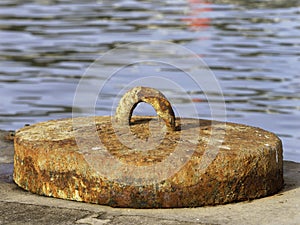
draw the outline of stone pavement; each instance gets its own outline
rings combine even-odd
[[[100,224],[133,224],[137,225],[141,224],[162,225],[175,224],[173,225],[212,224],[294,224],[300,225],[300,163],[296,163],[287,161],[284,162],[284,172],[285,186],[283,190],[276,195],[251,201],[230,204],[219,206],[193,208],[171,209],[123,209],[64,200],[40,196],[27,192],[18,187],[12,180],[13,162],[13,144],[8,131],[0,131],[0,224],[83,224]]]

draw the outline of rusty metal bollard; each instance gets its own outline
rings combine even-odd
[[[273,133],[254,127],[238,124],[197,119],[181,118],[175,118],[171,105],[162,93],[152,88],[136,87],[124,95],[119,104],[114,117],[104,116],[46,121],[22,128],[16,132],[14,140],[15,151],[14,160],[14,181],[25,190],[41,195],[118,207],[145,208],[159,208],[196,207],[208,205],[215,205],[258,198],[277,193],[283,187],[282,146],[280,139]],[[152,129],[150,135],[149,122],[157,117],[146,116],[132,116],[133,110],[140,101],[151,104],[155,109],[159,117],[168,128],[168,132],[161,132],[161,126],[157,126]],[[154,149],[143,150],[146,144],[138,144],[147,142],[151,145],[152,140],[159,140]],[[74,121],[83,126],[74,128]],[[114,125],[122,127],[127,129],[116,129]],[[124,144],[119,138],[125,139]],[[222,136],[213,135],[214,132]]]

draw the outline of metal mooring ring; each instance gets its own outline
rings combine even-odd
[[[134,87],[124,94],[120,101],[116,110],[115,121],[120,125],[130,125],[130,121],[134,110],[138,103],[143,102],[150,104],[155,109],[157,114],[159,118],[165,121],[167,127],[174,131],[175,129],[175,115],[170,103],[164,95],[159,91],[153,88],[138,86],[140,87]]]

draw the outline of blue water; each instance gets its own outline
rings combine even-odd
[[[0,4],[0,129],[18,129],[26,124],[53,119],[71,117],[74,95],[78,83],[83,75],[96,59],[123,44],[139,41],[160,40],[183,46],[202,58],[217,79],[223,92],[226,108],[226,120],[260,127],[275,133],[282,139],[284,146],[284,159],[300,162],[300,97],[300,0],[285,1],[281,0],[247,1],[238,0],[214,1],[190,0],[160,1],[156,0],[116,1],[84,1],[58,0],[32,1],[2,0]],[[132,65],[122,69],[124,59],[132,57],[132,52],[124,51],[122,57],[112,58],[110,62],[99,66],[104,69],[113,65],[121,68],[116,79],[116,85],[108,85],[105,91],[108,97],[95,107],[98,115],[111,114],[112,94],[124,87],[134,78],[148,75],[176,77],[190,95],[199,112],[196,116],[187,110],[185,115],[191,117],[211,118],[203,90],[199,90],[189,83],[181,72],[171,66],[159,63]],[[178,107],[186,108],[190,103],[179,94],[170,90],[162,88]],[[185,67],[191,69],[195,67],[192,60],[185,60]],[[107,79],[99,73],[90,79]],[[163,50],[159,58],[164,58],[166,54]]]

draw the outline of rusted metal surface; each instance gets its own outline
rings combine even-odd
[[[133,111],[139,102],[143,102],[147,103],[153,106],[156,111],[158,116],[163,120],[164,120],[168,128],[175,130],[175,118],[173,110],[170,103],[164,95],[159,91],[155,89],[147,87],[135,87],[130,90],[126,93],[124,95],[121,99],[117,108],[115,118],[116,122],[122,125],[130,125],[130,121],[132,116]]]
[[[157,148],[150,151],[142,151],[143,146],[136,146],[132,149],[120,142],[113,126],[111,117],[93,117],[91,123],[86,125],[81,129],[73,129],[73,123],[72,119],[57,120],[44,122],[20,129],[15,135],[14,180],[20,187],[37,194],[67,199],[120,207],[147,208],[190,207],[221,204],[238,201],[254,199],[274,194],[282,188],[283,182],[282,144],[279,138],[272,133],[258,128],[237,124],[194,119],[176,119],[175,127],[180,127],[180,129],[171,130],[165,134]],[[90,138],[89,130],[96,126],[97,135],[110,155],[124,164],[133,165],[137,167],[150,166],[160,162],[175,153],[175,149],[184,143],[185,151],[193,151],[188,161],[175,173],[171,176],[153,183],[141,182],[137,185],[121,182],[102,175],[93,167],[88,159],[92,159],[97,163],[105,165],[105,161],[99,159],[98,154],[102,149],[95,150],[95,144]],[[155,117],[131,117],[130,130],[141,139],[147,139],[149,135],[149,121],[155,120]],[[218,152],[203,171],[200,166],[212,154],[207,150],[211,143],[213,129],[224,132],[224,136]],[[180,133],[184,130],[199,134],[199,140],[195,143],[180,139]],[[84,151],[78,147],[75,137],[79,135],[86,144]],[[134,173],[126,175],[129,180],[134,177]],[[126,121],[130,120],[131,114],[126,113]],[[83,118],[77,118],[80,122]]]
[[[4,138],[5,139],[8,141],[13,141],[14,140],[15,132],[16,131],[8,131]]]

